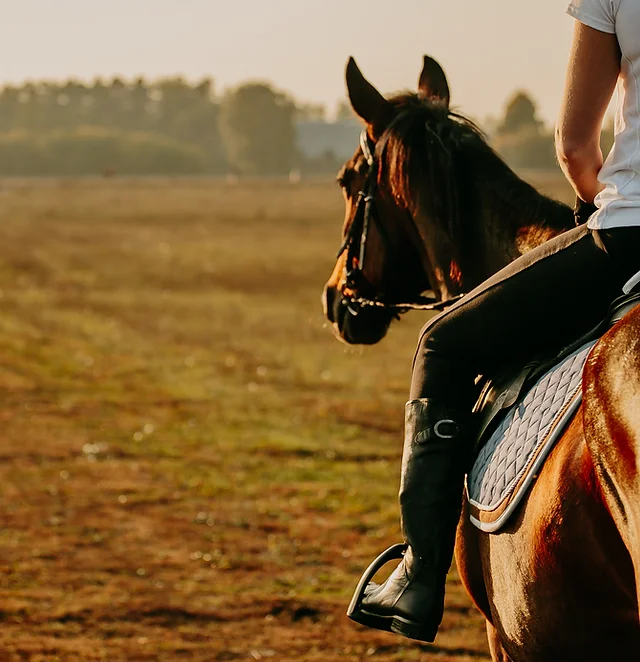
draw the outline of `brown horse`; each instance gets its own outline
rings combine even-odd
[[[546,662],[559,660],[624,662],[640,658],[640,626],[636,577],[640,571],[640,391],[640,308],[635,309],[603,336],[589,358],[584,374],[584,401],[547,460],[526,499],[499,534],[484,534],[471,525],[466,504],[457,530],[456,559],[460,575],[474,603],[486,617],[490,651],[495,661]],[[571,209],[542,195],[516,176],[487,144],[479,130],[469,121],[449,108],[449,86],[440,65],[426,56],[417,94],[404,94],[386,100],[362,75],[352,58],[347,67],[347,87],[353,108],[366,124],[359,149],[343,168],[338,178],[347,204],[342,243],[336,266],[324,290],[324,310],[339,337],[349,343],[376,343],[382,338],[404,302],[424,302],[423,291],[430,290],[432,300],[445,301],[469,290],[528,249],[573,226]]]

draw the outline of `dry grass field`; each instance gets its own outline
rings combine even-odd
[[[340,345],[324,325],[319,298],[338,244],[343,202],[332,182],[228,184],[203,180],[6,182],[0,185],[0,419],[0,662],[187,660],[487,660],[482,620],[470,604],[454,572],[450,576],[447,612],[437,646],[422,645],[355,625],[343,616],[356,580],[375,554],[399,539],[396,498],[403,414],[416,335],[426,318],[417,312],[406,316],[380,345],[364,350]],[[547,178],[542,187],[568,200],[568,189],[556,178]]]

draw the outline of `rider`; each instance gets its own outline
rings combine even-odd
[[[400,564],[382,585],[370,584],[351,617],[366,625],[425,641],[433,641],[442,617],[446,576],[451,563],[456,527],[459,517],[464,476],[472,445],[471,410],[476,396],[475,377],[493,367],[518,362],[535,351],[560,347],[593,327],[605,316],[610,302],[620,294],[623,284],[640,269],[640,18],[640,3],[635,0],[573,0],[567,12],[576,19],[563,101],[556,136],[556,151],[563,171],[576,192],[578,226],[520,257],[423,327],[414,360],[410,399],[406,406],[405,433],[400,492],[401,523],[407,549]],[[619,87],[614,146],[604,165],[599,142],[603,119],[618,79]],[[564,295],[558,296],[559,283]]]

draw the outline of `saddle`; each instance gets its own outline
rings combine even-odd
[[[483,531],[492,533],[500,531],[530,487],[559,435],[570,421],[581,403],[582,370],[592,348],[607,329],[620,320],[631,310],[640,304],[640,272],[623,287],[624,294],[613,302],[607,315],[597,326],[554,355],[537,356],[518,369],[495,376],[484,384],[474,410],[480,420],[474,464],[467,476],[466,490],[471,520],[475,526]]]

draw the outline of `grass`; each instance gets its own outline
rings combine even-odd
[[[413,348],[425,315],[409,314],[380,345],[364,350],[338,344],[322,318],[319,293],[332,268],[342,214],[341,197],[330,183],[252,182],[238,185],[183,179],[173,180],[7,182],[0,187],[0,384],[3,430],[0,446],[0,570],[0,659],[33,661],[302,659],[463,660],[488,659],[482,620],[471,606],[454,572],[450,575],[447,613],[436,647],[360,628],[343,617],[351,592],[365,565],[399,536],[396,497],[401,446],[402,411],[408,388]],[[563,183],[550,179],[542,185],[567,199]]]

